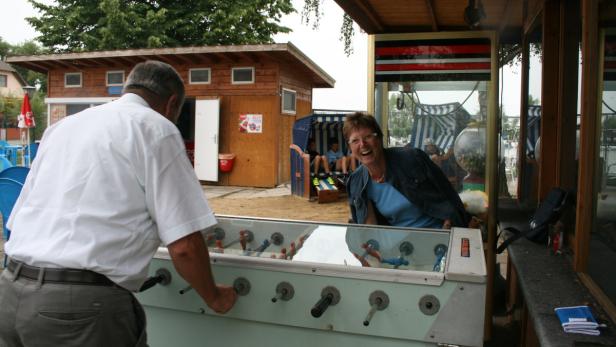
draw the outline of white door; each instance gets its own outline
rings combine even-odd
[[[199,180],[210,181],[218,181],[218,153],[219,147],[218,143],[220,99],[213,99],[209,100],[196,100],[195,111],[195,130],[194,169]]]

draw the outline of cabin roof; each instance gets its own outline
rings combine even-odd
[[[36,71],[46,73],[50,70],[59,69],[71,69],[98,68],[104,66],[133,65],[146,60],[158,60],[172,64],[199,64],[234,63],[248,61],[256,63],[264,59],[269,59],[284,63],[291,64],[298,68],[306,70],[311,77],[312,86],[316,88],[334,88],[335,80],[292,43],[285,43],[250,45],[208,46],[115,50],[21,56],[12,56],[7,58],[7,62]]]

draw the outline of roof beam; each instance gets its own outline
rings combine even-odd
[[[223,53],[213,53],[209,55],[212,56],[219,60],[219,62],[222,61],[224,61],[232,63],[236,63],[238,59],[233,56],[230,55],[230,52],[227,52]]]
[[[252,63],[256,63],[260,60],[259,59],[255,53],[251,52],[240,52],[236,54],[240,56],[240,57],[249,61]]]
[[[432,30],[436,32],[437,31],[439,31],[438,26],[436,15],[434,10],[433,1],[434,0],[425,0],[426,6],[428,10],[432,24]]]
[[[154,55],[153,58],[164,62],[171,65],[177,65],[177,62],[172,59],[169,57],[165,55]]]
[[[21,62],[19,63],[13,63],[13,64],[21,66],[28,69],[43,73],[47,73],[48,71],[52,69],[52,65],[41,62]]]
[[[178,61],[183,64],[191,64],[195,62],[189,59],[191,58],[189,58],[184,56],[179,54],[175,55],[175,59],[176,57]],[[194,56],[196,55],[192,55],[190,56]]]
[[[60,60],[52,60],[48,62],[53,65],[58,65],[63,68],[73,69],[76,67],[72,65],[67,63]]]
[[[376,12],[366,0],[355,0],[351,1],[347,0],[335,0],[338,5],[365,31],[369,34],[381,33],[385,31],[385,27],[382,23],[380,19],[376,16]]]
[[[116,59],[120,61],[129,66],[132,66],[136,64],[137,62],[132,59],[131,59],[128,57],[116,57],[112,59],[109,60],[114,61],[112,60]]]
[[[212,54],[198,54],[197,56],[204,59],[206,62],[210,63],[215,64],[220,62],[220,59],[216,56]]]
[[[90,63],[96,66],[108,66],[108,64],[106,64],[96,59],[83,59],[84,62]]]
[[[502,14],[500,17],[501,18],[501,22],[498,30],[499,34],[503,32],[509,21],[510,16],[508,14],[510,2],[510,0],[506,0],[505,3]]]

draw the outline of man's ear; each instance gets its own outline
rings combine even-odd
[[[181,105],[178,104],[178,98],[177,94],[172,94],[168,99],[165,105],[165,114],[166,118],[167,118],[175,124],[179,115],[179,110]]]

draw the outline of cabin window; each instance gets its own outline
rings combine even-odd
[[[7,77],[9,76],[1,74],[0,75],[0,87],[7,87]]]
[[[81,87],[82,85],[82,75],[81,71],[76,73],[65,73],[65,86],[66,88],[70,88]]]
[[[283,88],[282,91],[282,113],[287,114],[296,114],[296,91],[288,89]]]
[[[254,68],[252,67],[239,67],[237,68],[232,68],[232,84],[247,84],[254,83]]]
[[[66,107],[66,115],[69,116],[80,112],[93,106],[94,105],[88,104],[67,104]]]
[[[122,86],[124,83],[124,71],[107,71],[106,76],[106,80],[107,86]]]
[[[189,72],[189,83],[192,84],[209,84],[210,82],[211,70],[210,68],[196,68],[194,69],[190,69]]]

